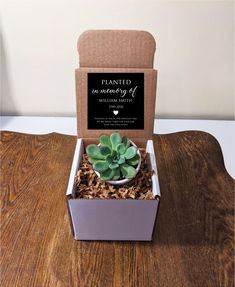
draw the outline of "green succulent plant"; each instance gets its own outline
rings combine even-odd
[[[139,164],[140,157],[135,146],[131,145],[130,141],[127,138],[123,137],[123,139],[119,133],[113,133],[110,135],[103,134],[99,137],[100,141],[100,145],[91,144],[86,147],[86,154],[87,152],[89,162],[92,164],[94,170],[100,173],[100,178],[105,181],[110,180],[117,180],[125,178],[130,179],[135,177],[137,173],[135,167]]]

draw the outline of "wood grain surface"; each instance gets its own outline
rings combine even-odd
[[[149,243],[135,242],[97,242],[75,241],[72,236],[68,218],[65,194],[75,145],[76,137],[57,134],[41,135],[30,135],[8,132],[1,132],[1,248],[0,287],[55,286],[103,287],[120,286],[126,287],[183,286],[211,287],[220,286],[234,286],[234,268],[233,264],[234,240],[234,181],[225,170],[221,150],[216,140],[209,134],[191,131],[165,135],[154,135],[154,141],[157,157],[161,192],[162,196],[153,242]]]

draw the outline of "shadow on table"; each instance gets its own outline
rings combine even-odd
[[[220,209],[218,210],[211,210],[209,214],[205,212],[203,216],[199,219],[190,220],[185,220],[181,223],[180,221],[176,222],[174,219],[167,222],[167,218],[164,218],[164,214],[161,214],[158,219],[153,235],[153,243],[161,245],[220,245],[230,241],[231,245],[234,237],[234,209]],[[158,213],[161,213],[161,206]]]

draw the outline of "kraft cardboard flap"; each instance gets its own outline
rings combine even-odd
[[[76,70],[77,123],[78,133],[78,137],[85,138],[97,138],[102,133],[111,133],[115,131],[120,131],[124,135],[132,139],[136,138],[146,140],[152,138],[154,121],[156,89],[157,71],[152,69],[155,49],[155,41],[152,35],[147,32],[142,31],[114,30],[97,30],[84,32],[80,37],[78,41],[78,48],[80,60],[80,68]]]
[[[78,40],[78,47],[80,67],[91,67],[95,68],[99,67],[114,68],[152,68],[156,46],[155,40],[151,34],[145,31],[123,30],[90,30],[81,34]]]

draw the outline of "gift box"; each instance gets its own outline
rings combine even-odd
[[[76,240],[126,240],[151,241],[156,220],[160,197],[156,158],[152,139],[153,134],[157,75],[157,71],[153,69],[153,63],[156,46],[154,38],[150,33],[143,31],[113,30],[91,30],[83,33],[78,39],[78,50],[80,67],[75,71],[77,114],[77,132],[78,136],[66,195],[68,204],[68,208],[72,231]],[[145,148],[149,158],[149,168],[151,172],[153,199],[99,199],[95,198],[87,199],[76,197],[77,186],[75,180],[86,146],[91,143],[97,143],[100,134],[110,134],[114,132],[119,132],[137,144],[138,147]]]

